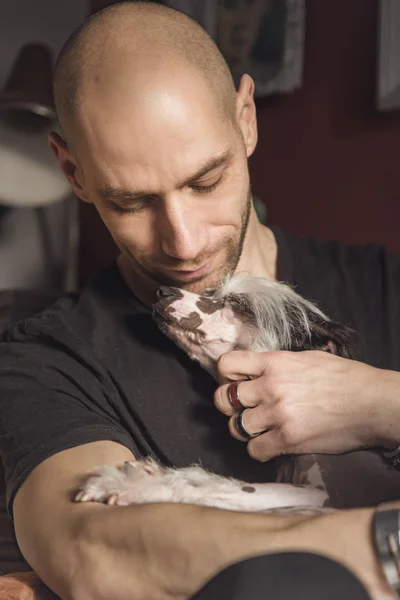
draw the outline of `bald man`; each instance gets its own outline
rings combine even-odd
[[[62,299],[39,316],[15,325],[5,335],[0,348],[1,403],[0,408],[1,452],[6,471],[8,508],[23,555],[44,582],[64,599],[163,600],[190,598],[211,577],[232,562],[254,555],[289,550],[307,550],[332,557],[355,573],[370,592],[389,590],[371,540],[372,508],[351,509],[319,517],[250,515],[188,505],[165,504],[122,507],[73,503],[74,492],[89,469],[100,464],[119,464],[148,454],[176,467],[198,462],[218,473],[264,482],[275,478],[277,456],[289,453],[341,453],[371,446],[395,448],[400,442],[398,307],[399,267],[379,249],[357,249],[300,238],[259,224],[252,203],[247,161],[258,143],[253,80],[244,75],[236,92],[228,69],[216,47],[199,26],[180,13],[156,4],[127,2],[108,8],[94,16],[68,41],[59,58],[55,75],[55,97],[62,135],[52,133],[49,143],[75,193],[82,201],[94,204],[120,250],[119,259],[79,293]],[[351,324],[366,338],[368,355],[365,364],[318,352],[257,354],[229,353],[220,362],[221,387],[162,334],[152,321],[150,308],[160,283],[197,291],[214,286],[225,276],[237,271],[288,281],[337,319]],[[245,444],[230,419],[226,384],[240,373],[252,374],[258,382],[242,383],[241,394],[253,409],[246,412],[247,431],[270,430]],[[392,499],[376,484],[372,502]]]

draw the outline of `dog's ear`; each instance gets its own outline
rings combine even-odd
[[[311,327],[311,332],[310,349],[319,349],[343,357],[353,359],[357,359],[359,352],[357,348],[356,337],[356,333],[350,328],[342,324],[331,321],[325,321],[317,323],[313,323]]]

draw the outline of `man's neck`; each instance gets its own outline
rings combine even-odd
[[[277,267],[278,253],[277,244],[273,232],[268,228],[260,223],[254,209],[252,209],[242,253],[236,272],[243,272],[268,279],[272,280],[276,280],[277,276]]]

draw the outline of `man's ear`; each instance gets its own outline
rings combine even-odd
[[[238,91],[237,92],[237,124],[238,122],[246,147],[248,159],[253,153],[257,144],[258,135],[257,130],[257,126],[256,109],[254,99],[254,95],[255,85],[253,80],[249,75],[244,74],[241,79]]]
[[[81,199],[86,202],[91,203],[90,199],[87,195],[82,183],[80,172],[80,169],[75,159],[71,153],[64,139],[60,135],[55,132],[51,132],[49,135],[48,142],[50,148],[58,161],[62,171],[69,182],[75,194]]]

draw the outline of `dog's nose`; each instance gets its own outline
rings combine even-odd
[[[173,297],[176,295],[176,290],[175,292],[174,288],[166,286],[160,286],[160,287],[157,292],[158,297],[160,298]]]

